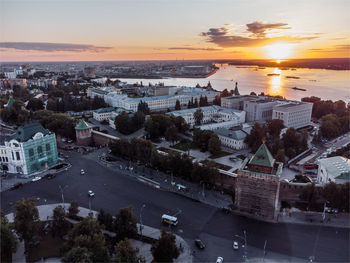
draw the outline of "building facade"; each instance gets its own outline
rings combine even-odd
[[[243,110],[244,108],[244,102],[247,101],[254,100],[260,97],[252,95],[237,95],[239,96],[235,96],[225,97],[221,98],[221,106],[227,108],[239,110]]]
[[[296,129],[301,128],[307,126],[311,124],[311,118],[313,103],[294,101],[288,101],[287,103],[279,105],[273,106],[272,119],[278,119],[283,120],[285,127],[289,128],[292,127]]]
[[[167,114],[177,117],[180,116],[184,118],[185,122],[191,126],[195,125],[194,113],[199,109],[203,112],[202,124],[206,124],[216,122],[216,123],[231,122],[235,124],[230,127],[245,122],[245,112],[237,110],[224,108],[216,105],[212,105],[214,106],[209,106],[197,108],[186,109],[177,111],[173,111]]]
[[[206,96],[209,103],[212,103],[215,98],[215,96],[219,94],[218,92],[209,91],[201,89],[188,87],[180,87],[174,95],[148,97],[136,98],[129,97],[125,94],[119,95],[120,94],[109,93],[103,97],[107,104],[113,107],[118,107],[137,112],[138,105],[141,101],[147,103],[150,110],[153,111],[165,111],[168,109],[174,109],[177,101],[179,101],[181,106],[186,106],[191,99],[195,100],[196,98],[199,102],[200,97]]]
[[[238,150],[245,149],[248,147],[244,142],[244,140],[248,133],[247,133],[242,129],[232,130],[224,128],[221,128],[213,130],[218,136],[220,140],[222,145],[230,148]]]
[[[44,128],[39,123],[32,123],[19,127],[16,133],[9,141],[5,141],[5,145],[0,145],[0,160],[2,164],[2,169],[7,171],[10,173],[17,173],[27,175],[44,170],[57,164],[58,158],[57,146],[55,134]]]
[[[283,164],[275,161],[264,142],[254,155],[250,159],[246,158],[237,174],[237,179],[235,187],[235,204],[239,211],[245,212],[268,220],[276,220],[279,206],[280,177],[282,172]]]

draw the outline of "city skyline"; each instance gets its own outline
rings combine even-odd
[[[274,59],[349,57],[350,37],[348,29],[350,19],[347,15],[350,8],[349,1],[285,1],[281,3],[272,0],[251,2],[243,1],[151,1],[147,2],[135,1],[55,1],[51,2],[31,1],[1,1],[1,12],[0,61],[92,61],[115,60],[164,60],[187,59]]]

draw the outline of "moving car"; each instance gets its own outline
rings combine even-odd
[[[91,190],[88,191],[88,196],[90,197],[94,197],[95,193],[94,195],[94,192]]]
[[[223,257],[221,257],[219,256],[216,261],[216,263],[223,263],[224,260]]]
[[[239,246],[237,241],[234,241],[233,244],[233,248],[234,250],[238,250],[239,248]]]
[[[34,177],[32,180],[32,182],[35,182],[41,180],[41,177]]]
[[[82,175],[86,174],[85,173],[84,169],[81,169],[80,174]]]
[[[176,226],[178,223],[178,219],[175,217],[169,215],[163,214],[161,218],[162,223],[164,223],[170,225]]]
[[[197,239],[194,241],[196,246],[200,249],[204,249],[205,248],[205,244],[199,239]]]

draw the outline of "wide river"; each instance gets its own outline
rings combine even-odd
[[[220,68],[216,73],[207,78],[179,78],[157,79],[119,79],[128,83],[134,83],[142,81],[144,86],[149,83],[156,84],[162,81],[165,85],[184,86],[195,86],[197,83],[202,86],[206,85],[209,80],[213,88],[217,90],[234,89],[235,82],[238,82],[238,87],[241,94],[248,94],[253,91],[258,94],[262,92],[271,95],[280,95],[288,99],[299,100],[304,97],[311,96],[316,96],[322,99],[339,100],[350,101],[350,71],[342,71],[319,69],[308,69],[304,68],[281,70],[277,68],[265,67],[267,68],[233,66],[227,65],[218,65]],[[307,90],[305,91],[291,89],[295,87]],[[266,74],[277,74],[272,76]]]

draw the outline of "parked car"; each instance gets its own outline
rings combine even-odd
[[[233,248],[234,250],[238,250],[239,248],[239,246],[237,241],[234,241],[233,244]]]
[[[41,177],[34,177],[32,180],[32,182],[35,182],[41,180]]]
[[[85,173],[84,169],[81,169],[80,174],[82,175],[86,174]]]
[[[216,261],[216,263],[223,263],[224,261],[223,257],[221,257],[219,256]]]
[[[200,249],[204,249],[205,248],[205,244],[199,239],[197,239],[194,241],[196,246]]]
[[[94,192],[91,190],[88,191],[88,196],[90,197],[94,197],[95,193],[94,195]]]
[[[12,190],[18,189],[18,188],[23,186],[24,185],[20,182],[15,184],[11,187],[11,191]]]

